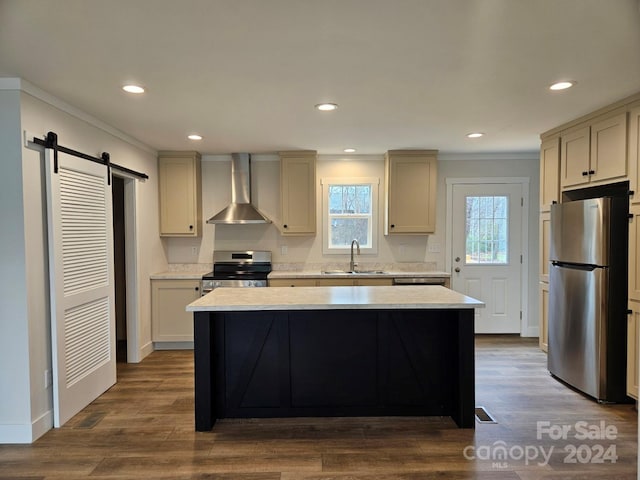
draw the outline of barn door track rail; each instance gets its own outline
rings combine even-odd
[[[108,171],[108,185],[111,181],[111,170],[114,169],[132,175],[141,179],[149,179],[148,175],[110,162],[110,154],[104,151],[99,158],[62,146],[58,144],[58,137],[56,133],[52,132],[48,132],[45,140],[34,136],[33,143],[46,147],[54,150],[54,173],[58,173],[58,152],[61,152],[90,161],[101,164],[106,166]]]

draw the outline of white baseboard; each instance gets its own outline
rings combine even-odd
[[[184,341],[182,342],[154,342],[154,350],[193,350],[194,346],[194,341]]]
[[[47,411],[36,420],[30,424],[22,424],[0,425],[0,444],[30,444],[32,443],[53,427],[53,411]]]
[[[153,342],[149,342],[140,348],[140,361],[150,354],[154,351],[154,347]]]
[[[48,431],[53,428],[53,411],[49,410],[43,414],[37,419],[33,422],[32,427],[32,432],[33,441],[38,439]]]
[[[538,325],[533,327],[529,327],[520,335],[523,337],[539,337],[539,329]]]

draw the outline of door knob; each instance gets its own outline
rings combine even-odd
[[[458,273],[462,270],[458,267],[457,267],[453,270],[457,273]]]
[[[459,262],[461,260],[460,257],[456,257],[455,260],[455,262]]]

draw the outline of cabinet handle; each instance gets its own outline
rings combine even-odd
[[[195,287],[195,291],[199,291],[199,287]]]
[[[627,310],[627,315],[630,315],[634,312],[630,309]]]
[[[391,228],[395,228],[395,224],[391,224],[390,227]]]
[[[589,170],[589,174],[592,175],[596,174],[595,173],[595,170]]]
[[[588,176],[589,172],[587,171],[583,171],[582,174],[582,176]]]
[[[288,228],[288,225],[286,224],[284,224],[283,227],[283,228],[287,229],[285,228]]]
[[[193,230],[193,225],[189,225],[189,230]]]

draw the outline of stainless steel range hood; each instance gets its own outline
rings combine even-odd
[[[242,224],[271,223],[271,221],[256,209],[251,203],[251,156],[247,153],[232,153],[232,181],[231,204],[209,219],[206,223],[213,224]]]

